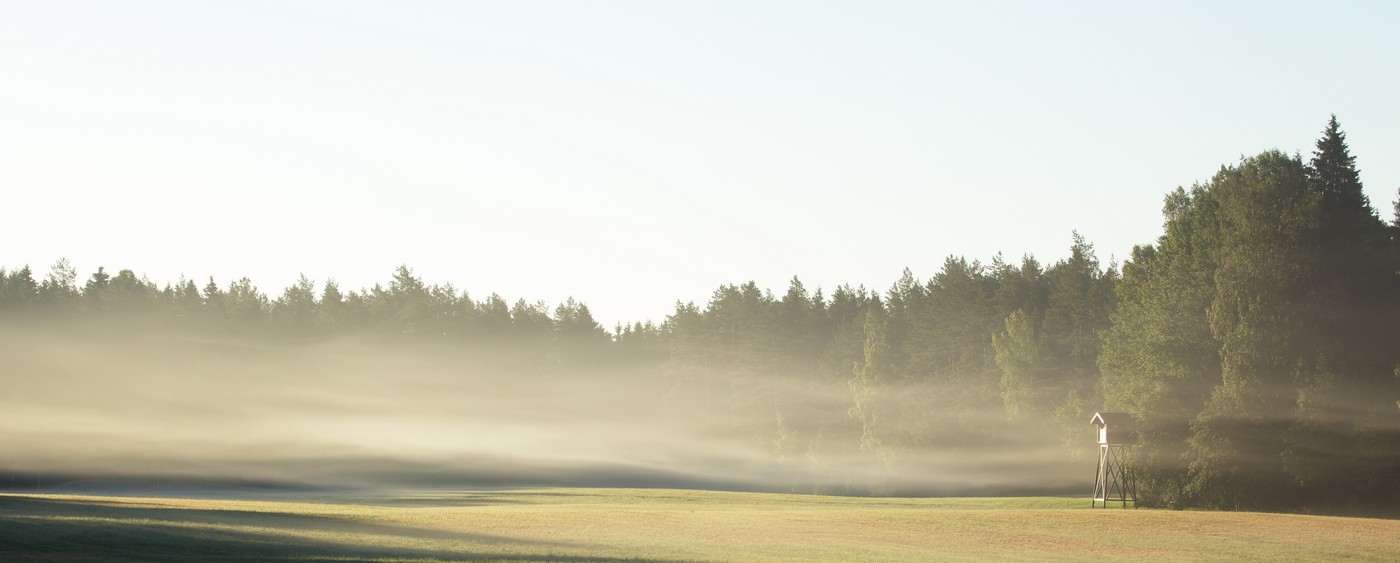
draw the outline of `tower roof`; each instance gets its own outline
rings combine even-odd
[[[1120,426],[1130,426],[1133,422],[1133,417],[1127,413],[1113,412],[1096,412],[1090,422],[1101,427],[1109,425]]]

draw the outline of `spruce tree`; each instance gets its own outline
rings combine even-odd
[[[1309,184],[1321,197],[1317,250],[1321,261],[1316,284],[1318,291],[1331,300],[1349,301],[1345,303],[1327,304],[1343,306],[1338,312],[1350,317],[1349,307],[1375,308],[1374,301],[1392,276],[1384,260],[1385,226],[1363,192],[1358,170],[1335,115],[1333,114],[1317,143],[1309,168]]]
[[[1400,190],[1397,190],[1397,200],[1393,203],[1394,211],[1394,215],[1392,221],[1392,228],[1400,228]]]
[[[1289,429],[1290,447],[1283,452],[1285,462],[1301,470],[1289,470],[1301,482],[1314,481],[1316,503],[1377,502],[1376,489],[1393,489],[1399,475],[1393,463],[1368,458],[1363,452],[1387,448],[1377,441],[1378,429],[1386,424],[1374,415],[1382,411],[1396,392],[1392,372],[1398,358],[1393,343],[1400,338],[1400,279],[1395,275],[1400,266],[1387,227],[1364,194],[1355,162],[1334,114],[1325,129],[1310,164],[1310,185],[1321,196],[1317,268],[1308,305],[1303,311],[1313,331],[1310,341],[1312,356],[1297,379],[1299,392],[1294,420]],[[1358,456],[1342,466],[1317,452],[1337,449],[1339,444],[1348,444]],[[1340,411],[1368,413],[1336,420]]]
[[[1354,379],[1388,366],[1390,354],[1377,352],[1388,350],[1396,337],[1388,311],[1396,302],[1396,268],[1389,246],[1386,226],[1363,193],[1358,171],[1342,130],[1333,114],[1316,145],[1316,150],[1309,166],[1309,181],[1312,189],[1320,195],[1319,228],[1316,244],[1318,266],[1313,284],[1312,310],[1306,312],[1317,331],[1314,354],[1342,363],[1336,367]]]
[[[1322,194],[1322,227],[1324,238],[1338,238],[1355,237],[1382,226],[1363,191],[1358,171],[1336,116],[1332,115],[1317,144],[1310,165],[1310,178],[1313,188]]]

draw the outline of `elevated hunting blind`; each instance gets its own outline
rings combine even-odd
[[[1124,509],[1130,501],[1136,508],[1136,483],[1130,461],[1131,446],[1135,438],[1134,418],[1125,413],[1098,412],[1094,414],[1091,423],[1098,427],[1099,456],[1091,507],[1106,506],[1110,502],[1119,502]]]

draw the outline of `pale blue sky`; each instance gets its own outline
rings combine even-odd
[[[1065,255],[1075,228],[1092,241],[1105,261],[1159,235],[1161,197],[1174,187],[1208,179],[1222,165],[1271,147],[1307,155],[1331,112],[1339,115],[1372,202],[1388,220],[1400,178],[1399,10],[1394,3],[1221,3],[765,2],[0,2],[0,266],[32,265],[41,275],[58,257],[68,257],[85,277],[98,266],[133,269],[158,282],[247,276],[273,297],[302,272],[319,282],[332,275],[351,290],[387,280],[394,266],[408,264],[430,283],[451,282],[480,299],[493,292],[556,304],[571,295],[589,304],[602,323],[664,318],[678,299],[703,303],[719,284],[752,280],[780,294],[795,274],[811,288],[850,283],[886,289],[906,266],[925,279],[952,253],[982,260],[1031,253],[1047,264]]]

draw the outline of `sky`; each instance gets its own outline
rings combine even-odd
[[[65,256],[84,278],[99,266],[130,269],[161,285],[184,277],[222,284],[246,276],[273,298],[301,275],[352,290],[386,282],[401,263],[430,283],[450,283],[479,300],[494,292],[510,300],[584,301],[603,324],[664,319],[679,300],[704,304],[719,285],[752,281],[781,295],[795,276],[810,290],[848,283],[884,291],[906,267],[925,280],[952,254],[982,261],[1031,254],[1046,265],[1066,256],[1075,230],[1093,243],[1101,260],[1122,259],[1160,234],[1163,194],[1208,179],[1222,166],[1271,148],[1308,157],[1330,114],[1338,115],[1372,204],[1389,220],[1400,182],[1399,3],[852,2],[42,2],[0,1],[0,267],[32,266],[39,277]]]

